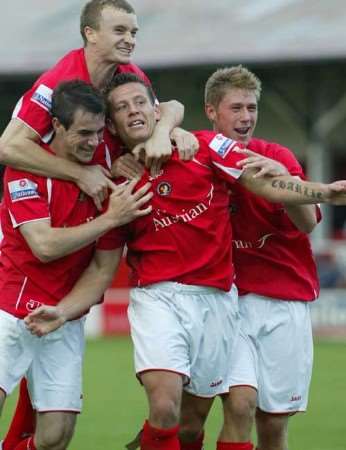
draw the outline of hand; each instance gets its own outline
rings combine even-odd
[[[155,133],[145,142],[137,145],[132,151],[132,153],[138,161],[142,161],[148,169],[149,167],[152,176],[157,176],[160,171],[162,164],[169,159],[172,153],[172,147],[170,139],[169,134],[166,129],[158,131],[158,127]]]
[[[24,319],[27,328],[31,333],[40,337],[45,335],[57,329],[63,325],[66,321],[66,319],[56,306],[46,306],[41,306],[32,312],[27,316]]]
[[[249,157],[237,162],[237,166],[243,169],[259,169],[253,176],[253,178],[257,178],[265,176],[273,176],[289,175],[287,168],[279,162],[259,154],[248,149],[240,149],[238,147],[234,150]]]
[[[180,159],[185,161],[193,159],[194,156],[197,152],[199,148],[199,142],[195,136],[191,133],[181,128],[177,127],[172,130],[170,135],[171,139],[175,144],[178,150]]]
[[[139,179],[142,175],[144,171],[143,165],[135,159],[134,155],[130,153],[126,153],[115,160],[112,166],[112,176],[117,177],[122,176],[129,179],[133,179],[135,178]]]
[[[134,179],[129,182],[124,183],[115,187],[110,197],[109,204],[106,214],[111,218],[115,225],[113,226],[120,226],[128,223],[139,217],[149,214],[152,210],[152,206],[150,205],[143,209],[141,209],[153,196],[153,192],[148,192],[151,186],[151,183],[147,183],[135,192],[133,191],[139,179]]]
[[[103,202],[108,196],[109,189],[112,189],[113,184],[109,177],[111,177],[111,173],[106,169],[99,165],[93,165],[89,166],[81,166],[81,170],[79,180],[77,180],[77,184],[80,189],[92,198],[98,210],[101,211]]]
[[[327,202],[334,205],[346,205],[346,181],[344,180],[340,180],[342,181],[338,181],[328,184],[327,185],[328,192],[327,195]]]

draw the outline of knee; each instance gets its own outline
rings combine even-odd
[[[72,437],[73,433],[73,428],[65,426],[61,426],[54,429],[50,428],[49,430],[43,430],[39,433],[36,434],[36,444],[37,450],[65,450],[67,447]]]
[[[155,422],[160,424],[161,428],[169,428],[177,425],[179,421],[179,411],[180,407],[179,402],[174,399],[167,397],[158,397],[152,399],[151,404],[151,415]]]
[[[273,436],[282,436],[286,433],[288,425],[288,416],[283,414],[284,415],[277,415],[268,413],[258,410],[256,414],[256,424],[257,428],[260,433],[267,433]]]
[[[232,392],[232,388],[230,393],[226,400],[223,402],[225,418],[229,417],[232,421],[252,420],[254,417],[257,405],[255,392],[249,392],[249,395],[239,394],[236,392]]]

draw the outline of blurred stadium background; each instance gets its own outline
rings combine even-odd
[[[278,141],[294,150],[311,179],[325,181],[346,177],[346,4],[344,0],[250,0],[243,2],[232,0],[169,0],[130,0],[138,14],[140,29],[134,61],[148,73],[158,97],[163,100],[175,98],[185,104],[185,127],[191,129],[210,127],[203,113],[203,86],[209,75],[218,67],[242,63],[254,71],[263,81],[263,92],[256,135]],[[36,77],[70,49],[82,46],[79,31],[79,12],[85,0],[18,0],[2,0],[2,43],[0,50],[0,132],[5,128],[17,99],[32,83]],[[314,378],[312,395],[316,403],[324,391],[336,389],[335,403],[343,390],[345,400],[346,382],[325,377],[323,391],[316,384],[330,369],[345,374],[346,300],[346,207],[323,207],[324,220],[311,237],[320,273],[322,289],[320,300],[312,306],[314,333],[318,338],[339,340],[340,344],[318,344],[317,357],[323,354],[323,370]],[[88,335],[95,337],[129,334],[126,312],[128,299],[127,270],[124,264],[103,305],[93,309],[87,324]],[[105,410],[134,411],[132,400],[119,399],[119,404],[107,406],[106,398],[104,406],[91,406],[103,416]],[[86,373],[96,369],[114,381],[118,376],[117,369],[104,368],[102,359],[88,362]],[[346,448],[344,432],[343,444],[324,446],[322,438],[297,448],[320,450],[340,450]],[[109,340],[95,340],[92,349],[99,348],[100,356],[94,358],[113,358],[103,348],[108,346]],[[130,359],[129,342],[127,337],[117,340],[117,346],[127,348],[119,354]],[[327,430],[340,436],[340,430],[330,422]],[[125,377],[114,386],[115,393],[128,381]],[[99,374],[92,390],[102,382]],[[89,448],[86,442],[76,450]],[[87,426],[83,432],[87,436],[90,431]],[[326,392],[326,398],[335,398]]]

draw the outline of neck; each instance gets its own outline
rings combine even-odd
[[[86,63],[92,85],[97,89],[102,90],[109,82],[112,78],[115,71],[117,67],[117,64],[104,61],[100,55],[92,48],[87,46],[84,51],[85,51],[85,55]]]
[[[58,138],[55,136],[51,142],[50,141],[49,147],[54,153],[55,155],[64,159],[68,159],[66,156],[65,148],[64,147]]]

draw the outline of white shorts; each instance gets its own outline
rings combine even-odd
[[[309,303],[305,302],[276,300],[253,294],[249,294],[239,298],[239,306],[242,322],[242,332],[239,337],[232,363],[231,386],[246,385],[252,386],[258,390],[258,407],[265,412],[274,413],[292,413],[306,410],[313,362],[313,345]]]
[[[185,390],[191,394],[203,397],[212,397],[221,393],[228,392],[230,376],[230,362],[235,341],[240,328],[240,319],[238,309],[237,291],[234,286],[229,293],[213,288],[186,285],[173,282],[163,282],[141,288],[131,289],[129,310],[128,311],[132,337],[135,349],[135,368],[137,374],[153,370],[171,371],[184,375],[186,383]]]
[[[38,412],[53,411],[67,411],[80,412],[82,404],[82,364],[84,349],[84,318],[66,323],[59,329],[43,337],[34,336],[26,329],[24,321],[0,310],[0,387],[6,394],[10,394],[24,375],[28,381],[28,388],[33,406]]]

